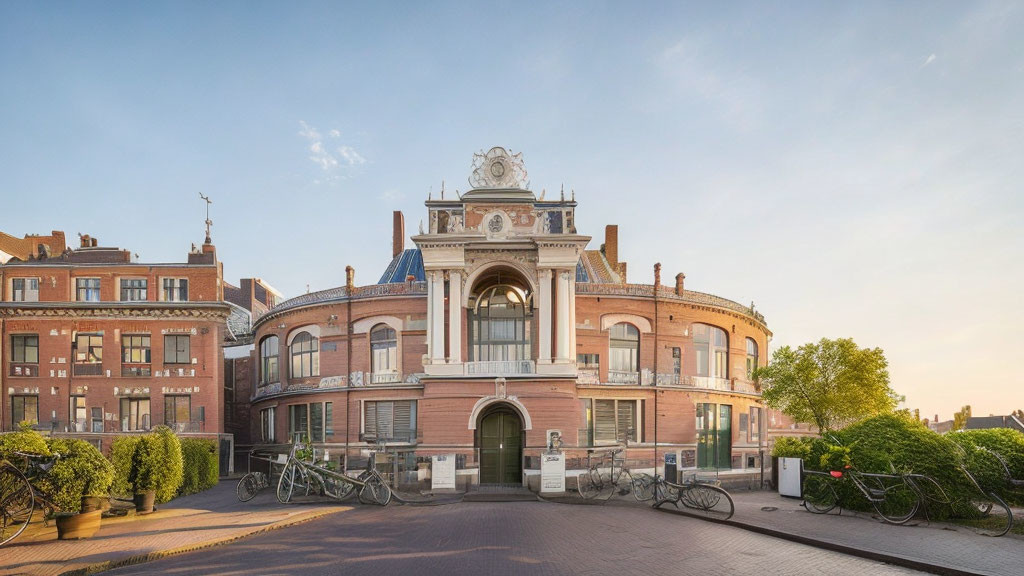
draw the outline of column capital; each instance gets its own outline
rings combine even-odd
[[[548,268],[542,268],[537,270],[538,277],[542,280],[546,279],[549,280],[553,277],[553,270]]]

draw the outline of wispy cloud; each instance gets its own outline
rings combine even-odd
[[[330,182],[338,179],[343,176],[338,173],[339,168],[359,166],[366,163],[366,159],[352,147],[348,145],[335,146],[334,143],[324,143],[329,140],[337,140],[341,138],[341,132],[337,129],[328,129],[326,139],[318,129],[308,124],[304,121],[299,121],[300,127],[298,135],[308,142],[309,159],[327,174],[323,179],[316,179],[313,183]]]
[[[923,67],[927,66],[933,63],[937,58],[936,54],[932,52],[925,60],[922,66]]]

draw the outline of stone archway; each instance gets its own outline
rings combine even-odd
[[[522,460],[525,435],[524,425],[519,413],[512,404],[505,402],[498,402],[490,405],[481,413],[476,430],[476,443],[479,449],[479,484],[484,485],[522,485]]]

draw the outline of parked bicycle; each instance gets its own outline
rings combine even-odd
[[[602,449],[587,449],[587,469],[577,477],[577,488],[580,495],[586,499],[592,499],[605,490],[610,488],[613,493],[617,488],[622,496],[632,489],[634,482],[633,476],[627,465],[626,458],[626,449],[629,439],[633,433],[633,429],[628,429],[619,438],[619,446]]]
[[[717,478],[704,478],[695,473],[689,475],[680,483],[669,482],[660,475],[651,476],[646,474],[640,475],[634,484],[634,494],[640,493],[645,500],[654,500],[653,507],[659,508],[666,503],[672,503],[677,509],[681,503],[684,508],[700,512],[707,517],[723,520],[731,518],[735,510],[731,495],[723,488]]]
[[[15,455],[25,460],[24,466],[19,466],[9,460],[0,460],[0,546],[11,541],[23,532],[31,521],[34,511],[38,509],[43,512],[44,522],[53,516],[56,509],[51,498],[37,487],[36,480],[46,473],[60,458],[60,453],[50,457],[27,453],[15,452]]]
[[[237,485],[236,490],[236,494],[239,500],[243,502],[251,500],[259,491],[269,487],[271,482],[270,475],[273,474],[274,466],[278,464],[276,460],[267,455],[259,453],[257,450],[251,450],[248,459],[248,469],[251,471],[241,477]],[[267,462],[267,473],[257,470],[252,470],[254,461]]]
[[[316,463],[314,458],[307,462],[296,455],[306,449],[302,443],[296,442],[292,447],[277,485],[277,498],[282,503],[288,503],[294,494],[301,490],[307,495],[314,493],[342,501],[357,492],[360,502],[367,504],[373,503],[383,506],[388,504],[392,495],[390,488],[375,466],[375,452],[371,452],[368,458],[366,469],[354,478],[340,472],[329,469]]]
[[[846,481],[853,485],[871,505],[881,519],[888,523],[898,525],[906,524],[923,508],[926,512],[929,499],[948,504],[949,500],[942,488],[935,480],[923,474],[903,473],[882,474],[856,471],[850,464],[841,469],[827,472],[804,470],[803,485],[803,506],[812,513],[825,514],[839,507],[839,498],[835,488],[838,483]]]

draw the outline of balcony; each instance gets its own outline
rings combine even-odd
[[[205,426],[205,421],[190,421],[188,422],[169,422],[165,424],[172,429],[176,433],[199,433],[204,432]]]
[[[683,379],[683,386],[689,385],[690,387],[726,391],[732,391],[731,381],[725,378],[698,376],[688,376]]]
[[[12,363],[10,367],[9,375],[15,377],[39,377],[39,369],[37,364],[30,364],[20,363],[16,364]]]
[[[608,384],[635,385],[639,384],[639,372],[635,371],[630,371],[608,370]]]
[[[367,382],[371,385],[378,385],[397,384],[402,382],[402,374],[395,372],[381,372],[377,373],[372,373],[368,374]]]
[[[600,384],[599,368],[595,367],[583,367],[578,368],[577,383],[584,385],[596,385]]]
[[[467,362],[465,365],[465,373],[469,375],[492,376],[525,375],[536,374],[535,363],[531,360],[511,360],[509,361],[489,361]]]
[[[101,363],[88,363],[84,364],[73,364],[73,376],[99,376],[103,374],[103,367]]]
[[[414,429],[395,429],[390,431],[378,430],[376,434],[365,432],[359,434],[359,441],[371,444],[376,444],[399,443],[414,444],[418,442],[418,437],[422,435],[422,431]]]
[[[122,364],[121,377],[147,377],[151,376],[151,368],[149,364]]]

